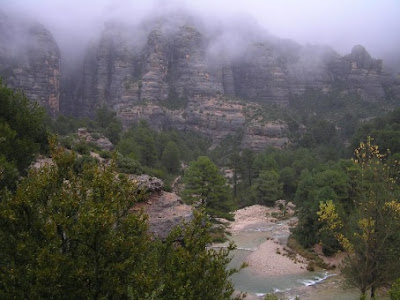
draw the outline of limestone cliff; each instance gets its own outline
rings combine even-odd
[[[27,97],[37,102],[45,107],[50,114],[54,115],[59,112],[60,102],[60,54],[57,44],[49,31],[37,23],[9,17],[0,11],[0,75],[10,87],[23,90]]]
[[[59,112],[81,116],[92,116],[96,108],[104,104],[115,110],[125,125],[140,120],[147,120],[155,128],[174,127],[183,130],[196,130],[210,137],[217,143],[230,134],[242,133],[242,146],[258,149],[268,146],[283,147],[288,141],[286,133],[287,125],[279,119],[258,119],[250,112],[257,110],[255,102],[286,106],[294,96],[299,96],[309,89],[324,93],[333,90],[358,94],[363,101],[383,103],[388,99],[400,102],[400,80],[382,71],[382,61],[372,58],[362,46],[355,46],[349,55],[341,56],[329,47],[310,45],[303,46],[292,41],[280,39],[264,33],[253,34],[234,33],[240,40],[240,47],[222,42],[218,30],[212,30],[191,16],[178,16],[150,19],[135,25],[110,22],[105,24],[103,32],[85,53],[82,65],[73,74],[63,74],[60,84],[60,53],[50,33],[40,25],[29,22],[20,22],[0,13],[0,74],[10,86],[23,89],[26,94],[46,107],[53,114]]]
[[[183,130],[194,130],[209,136],[217,143],[226,136],[242,131],[242,146],[260,150],[266,146],[282,147],[288,143],[286,132],[287,126],[280,120],[256,120],[247,107],[249,100],[261,103],[274,103],[285,106],[293,95],[300,95],[310,88],[324,93],[338,87],[344,91],[357,93],[363,100],[371,102],[381,102],[385,101],[389,75],[382,72],[382,61],[372,58],[362,46],[355,46],[349,55],[341,56],[329,47],[313,46],[302,46],[294,42],[267,36],[259,41],[250,40],[243,50],[233,55],[225,48],[216,53],[209,54],[217,37],[211,35],[185,18],[172,23],[165,20],[149,22],[142,28],[113,23],[107,24],[98,44],[91,47],[84,64],[83,80],[80,84],[82,92],[79,98],[82,102],[74,105],[75,109],[88,114],[96,107],[105,103],[115,110],[126,125],[137,120],[146,120],[155,128],[174,127]],[[173,110],[168,107],[172,101],[182,104]]]

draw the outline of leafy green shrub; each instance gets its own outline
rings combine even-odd
[[[107,150],[103,150],[101,151],[100,151],[99,155],[104,159],[110,159],[112,156],[112,152],[111,152]]]
[[[114,298],[119,299],[231,299],[235,290],[229,277],[239,270],[228,268],[234,246],[219,250],[207,248],[211,241],[209,232],[211,225],[205,213],[196,211],[191,222],[174,228],[162,243],[148,234],[147,219],[141,212],[129,213],[137,202],[143,200],[143,196],[126,176],[118,176],[113,163],[109,166],[89,165],[78,175],[75,171],[76,153],[58,149],[52,153],[54,164],[43,167],[40,171],[34,170],[21,181],[16,193],[6,192],[0,203],[0,247],[1,251],[0,278],[0,299],[7,299],[59,299],[63,298],[74,299]],[[239,294],[236,299],[243,298]]]
[[[90,153],[90,146],[86,143],[87,142],[81,141],[73,145],[72,149],[79,153],[80,154],[85,155],[89,155]]]
[[[145,166],[143,168],[143,173],[145,173],[158,178],[162,179],[166,179],[167,175],[165,171],[161,169],[157,168],[152,168]]]
[[[83,156],[79,157],[75,160],[74,166],[74,170],[78,173],[81,173],[85,167],[85,166],[89,165],[93,165],[91,166],[98,164],[98,160],[95,158],[89,155],[81,155]]]
[[[393,284],[390,290],[389,291],[390,299],[393,300],[400,300],[400,278],[398,278]]]
[[[90,151],[94,151],[97,152],[101,150],[101,149],[95,142],[91,141],[87,142],[87,143],[89,147]]]
[[[329,265],[326,264],[317,254],[306,249],[302,247],[296,239],[291,236],[290,236],[286,245],[296,253],[307,259],[311,262],[312,260],[313,264],[313,267],[317,266],[323,269],[330,269]]]
[[[92,138],[96,140],[100,138],[102,136],[98,133],[96,132],[91,134]]]
[[[14,190],[19,176],[19,173],[16,167],[13,163],[7,161],[3,155],[0,155],[0,190],[7,187],[9,189]]]
[[[75,142],[73,137],[69,135],[67,136],[63,136],[58,138],[58,140],[62,146],[68,149],[72,149],[74,145]]]

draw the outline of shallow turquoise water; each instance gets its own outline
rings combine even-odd
[[[323,280],[333,274],[326,272],[310,272],[306,271],[302,274],[277,276],[271,277],[261,275],[253,273],[249,268],[245,268],[238,273],[232,276],[232,280],[237,290],[254,294],[262,294],[280,291],[287,291],[301,286],[312,285]],[[249,255],[261,244],[266,241],[268,237],[277,238],[272,231],[256,231],[252,232],[241,232],[233,235],[232,239],[236,244],[238,248],[237,250],[233,251],[233,258],[229,267],[239,267],[246,258]]]
[[[326,279],[335,277],[336,273],[324,271],[320,272],[310,272],[306,271],[302,274],[277,276],[271,277],[253,273],[249,268],[245,268],[238,273],[232,276],[232,281],[235,285],[235,289],[249,294],[261,296],[268,293],[279,292],[284,292],[285,296],[290,297],[296,294],[297,290],[301,289],[309,285],[311,290],[319,287],[319,285],[324,283]],[[229,267],[239,267],[246,258],[250,254],[269,238],[277,239],[283,244],[287,243],[288,233],[283,233],[278,230],[280,224],[269,225],[261,228],[254,228],[250,231],[236,233],[232,235],[231,240],[235,242],[237,246],[237,250],[233,251],[233,257]],[[320,299],[328,300],[332,299],[345,300],[354,300],[358,298],[354,292],[344,291],[340,288],[334,289],[330,288],[314,297],[306,297],[306,299]],[[225,246],[223,244],[217,246]]]

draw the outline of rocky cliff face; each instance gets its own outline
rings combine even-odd
[[[133,26],[119,23],[107,23],[100,38],[87,51],[81,67],[71,76],[63,75],[60,86],[59,50],[49,32],[37,24],[16,22],[0,13],[0,73],[11,86],[23,89],[28,96],[44,105],[51,113],[56,114],[60,107],[63,113],[85,116],[93,115],[96,108],[104,104],[115,110],[125,124],[144,119],[156,128],[173,127],[184,130],[195,130],[210,136],[217,142],[230,134],[243,133],[242,145],[259,149],[269,145],[280,147],[289,142],[285,136],[286,126],[279,120],[257,120],[251,112],[249,101],[287,105],[291,97],[301,95],[309,88],[323,93],[335,89],[358,94],[365,102],[383,102],[387,98],[400,99],[400,80],[382,72],[382,61],[373,59],[362,46],[355,46],[349,55],[341,56],[329,47],[313,46],[302,46],[294,42],[260,34],[255,37],[244,37],[242,47],[233,51],[228,45],[221,45],[218,34],[212,33],[198,22],[189,17],[175,16],[171,18],[148,20],[140,25]],[[20,41],[15,40],[16,35],[25,37]],[[60,90],[64,91],[60,100]]]
[[[49,31],[39,24],[32,22],[11,18],[0,11],[0,75],[9,86],[14,88],[23,90],[27,97],[38,102],[46,108],[50,114],[54,115],[59,112],[60,102],[60,53],[56,43]]]
[[[229,48],[215,56],[208,52],[215,40],[206,33],[187,23],[175,24],[171,30],[171,24],[160,22],[141,30],[120,25],[108,24],[98,44],[91,49],[85,61],[81,95],[83,108],[95,107],[101,103],[106,103],[115,108],[121,106],[142,104],[143,102],[157,104],[172,98],[185,98],[190,102],[220,95],[264,102],[270,102],[286,105],[292,95],[301,94],[308,88],[324,91],[340,85],[342,89],[356,92],[366,101],[384,101],[387,75],[382,72],[382,62],[372,58],[362,46],[355,46],[349,55],[342,57],[330,48],[315,46],[301,46],[293,42],[266,37],[264,41],[252,41],[239,53],[233,57],[229,53]]]
[[[274,103],[286,106],[293,95],[300,95],[309,89],[325,92],[339,87],[344,91],[357,93],[364,101],[377,102],[384,101],[386,96],[385,87],[389,77],[382,72],[382,62],[372,58],[362,46],[355,46],[349,55],[342,57],[329,47],[311,46],[301,46],[294,42],[269,37],[261,41],[250,41],[243,50],[233,55],[226,49],[210,54],[215,38],[186,19],[172,24],[164,20],[147,24],[142,29],[128,27],[120,24],[108,24],[99,42],[89,51],[85,62],[79,102],[73,106],[81,112],[89,113],[104,103],[115,109],[125,124],[144,119],[156,128],[174,127],[183,130],[195,130],[213,138],[216,143],[225,137],[243,131],[242,146],[260,149],[266,146],[283,147],[288,141],[285,133],[287,126],[278,120],[258,121],[250,114],[245,102],[236,100],[237,98],[264,103]],[[182,105],[172,111],[167,105],[178,101]]]

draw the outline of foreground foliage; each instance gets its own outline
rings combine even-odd
[[[220,251],[205,248],[210,241],[209,232],[210,225],[204,214],[196,212],[192,222],[174,230],[164,243],[152,239],[147,233],[146,215],[131,212],[133,205],[142,198],[136,187],[124,176],[119,176],[115,171],[115,165],[108,167],[95,164],[85,165],[81,171],[74,168],[75,155],[60,148],[54,148],[52,155],[54,163],[37,170],[32,170],[27,178],[23,179],[15,193],[5,192],[0,202],[0,298],[4,299],[15,298],[19,299],[60,298],[76,299],[85,298],[97,299],[101,298],[164,299],[198,299],[198,294],[203,299],[229,299],[233,292],[233,287],[228,277],[237,270],[226,270],[227,265],[230,261],[229,254],[233,247]]]
[[[369,289],[372,299],[375,295],[376,289],[388,284],[400,275],[400,224],[399,188],[396,182],[398,169],[397,163],[390,165],[388,160],[380,152],[377,146],[372,144],[369,138],[366,144],[361,143],[359,148],[355,150],[356,156],[354,161],[355,167],[355,174],[357,186],[354,187],[356,193],[352,199],[354,207],[344,213],[339,211],[332,200],[321,202],[318,214],[320,221],[325,223],[325,230],[331,232],[348,254],[343,270],[349,284],[359,289],[363,296]]]
[[[389,291],[390,299],[392,300],[396,300],[400,299],[400,278],[398,278],[392,286],[390,290]]]
[[[26,174],[26,169],[32,162],[37,154],[46,150],[47,146],[47,132],[44,124],[45,116],[45,111],[36,102],[30,102],[21,92],[15,92],[4,85],[0,79],[0,189],[6,187],[14,190],[18,176]]]

